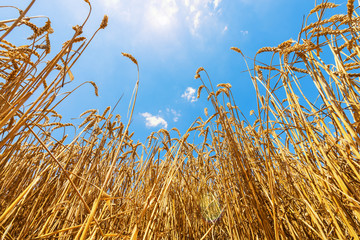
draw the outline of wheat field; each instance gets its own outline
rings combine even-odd
[[[360,233],[360,83],[360,46],[359,41],[360,20],[354,0],[347,0],[347,11],[327,17],[326,12],[329,8],[337,9],[338,5],[323,1],[310,11],[296,40],[286,40],[277,46],[262,47],[253,58],[246,57],[238,47],[231,48],[246,65],[257,95],[257,108],[250,113],[257,119],[250,123],[235,103],[231,83],[224,83],[213,86],[205,68],[198,68],[194,81],[202,83],[196,94],[211,101],[212,115],[205,109],[206,119],[198,117],[184,135],[174,128],[169,131],[162,129],[151,134],[144,143],[135,142],[129,128],[141,79],[137,80],[129,107],[131,113],[128,121],[124,122],[109,107],[103,112],[91,109],[81,114],[83,121],[79,126],[61,122],[61,113],[54,110],[69,95],[60,95],[63,85],[74,79],[70,70],[97,34],[107,26],[108,16],[104,17],[97,30],[90,38],[85,37],[82,30],[87,21],[73,27],[75,33],[54,56],[50,58],[52,29],[50,19],[45,19],[42,26],[35,25],[30,17],[25,17],[35,0],[25,9],[17,9],[19,14],[10,20],[0,19],[0,239],[263,239],[359,239]],[[17,46],[7,40],[15,28],[31,28],[31,44]],[[304,81],[311,82],[317,98],[307,95],[301,86]],[[70,138],[65,132],[72,128],[77,129],[77,135]],[[130,54],[122,53],[131,61],[139,68],[137,60]],[[64,134],[60,137],[54,135],[55,129],[63,129]],[[84,82],[92,85],[96,95],[98,91],[95,82]],[[267,59],[266,64],[256,60],[260,57]]]

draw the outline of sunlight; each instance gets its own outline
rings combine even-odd
[[[176,15],[178,11],[178,7],[175,1],[176,0],[164,0],[162,1],[152,1],[148,4],[150,5],[147,9],[145,13],[145,25],[148,30],[165,31],[169,33],[174,26],[175,24],[176,26],[177,20]]]
[[[189,33],[193,37],[201,37],[203,32],[223,33],[225,24],[221,23],[219,19],[221,12],[221,0],[147,0],[149,1],[137,0],[128,1],[122,0],[104,0],[100,2],[105,8],[111,23],[111,19],[116,19],[123,29],[128,28],[127,32],[137,32],[132,41],[144,43],[145,39],[147,44],[158,44],[162,45],[167,42],[172,44],[179,39],[183,35]]]

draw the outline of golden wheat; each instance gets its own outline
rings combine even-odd
[[[58,99],[64,77],[76,82],[69,71],[98,31],[85,41],[84,23],[74,27],[75,33],[52,59],[46,51],[51,49],[49,35],[52,31],[49,20],[41,27],[33,26],[21,11],[19,20],[13,27],[33,29],[32,37],[37,41],[20,47],[1,38],[0,75],[4,82],[0,87],[0,193],[0,234],[3,239],[264,239],[360,239],[360,201],[358,194],[360,187],[360,101],[358,26],[358,14],[353,1],[347,1],[348,14],[322,15],[329,8],[335,8],[335,4],[323,2],[310,11],[298,42],[290,39],[275,46],[260,48],[250,65],[240,49],[231,47],[245,62],[254,86],[258,108],[250,111],[250,118],[241,112],[234,99],[238,92],[230,83],[219,83],[214,90],[209,75],[207,85],[200,77],[201,67],[196,70],[195,78],[200,78],[201,84],[197,91],[197,98],[205,87],[211,105],[204,108],[205,119],[199,116],[183,134],[176,128],[150,133],[145,146],[134,140],[134,134],[129,128],[134,107],[139,80],[135,84],[128,124],[123,124],[121,116],[107,107],[101,115],[97,109],[91,109],[81,114],[82,122],[77,126],[62,122],[57,106],[65,99]],[[123,54],[139,67],[136,59],[131,54]],[[302,85],[312,81],[311,94]],[[99,29],[105,28],[108,22],[105,15]],[[95,82],[85,82],[93,85],[97,96],[98,90]],[[74,49],[76,41],[85,42]],[[260,64],[257,57],[266,52],[273,54],[263,54]],[[5,31],[12,32],[10,27],[5,27]]]

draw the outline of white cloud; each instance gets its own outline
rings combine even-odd
[[[197,30],[199,26],[200,22],[201,11],[197,11],[193,19],[193,26],[194,30]]]
[[[121,0],[103,0],[99,2],[105,9],[110,19],[118,19],[120,24],[126,22],[127,25],[136,30],[138,36],[143,41],[145,37],[164,36],[171,36],[181,32],[181,27],[195,36],[201,36],[203,27],[206,31],[209,25],[214,30],[214,26],[221,31],[221,27],[215,23],[220,21],[219,16],[223,10],[221,8],[222,0],[149,0],[145,1],[141,0],[133,0],[129,1]]]
[[[197,99],[195,95],[196,90],[193,88],[192,87],[188,87],[185,91],[181,96],[183,98],[187,100],[188,101],[193,102],[197,101]]]
[[[145,123],[146,127],[156,127],[160,125],[164,127],[165,128],[167,128],[168,124],[163,118],[159,116],[155,116],[147,112],[143,113],[141,113],[141,117],[142,115],[145,119]]]
[[[184,4],[186,15],[185,19],[187,19],[189,29],[192,34],[199,37],[199,33],[201,26],[206,26],[210,22],[218,21],[217,17],[221,14],[221,10],[220,5],[222,0],[194,0],[190,1],[188,0],[184,0]]]
[[[248,35],[249,32],[247,30],[243,31],[245,30],[241,30],[240,32],[243,36]]]
[[[228,26],[226,25],[223,30],[222,32],[223,34],[228,30]]]
[[[173,121],[176,122],[180,119],[178,118],[181,117],[181,116],[182,115],[173,109],[171,109],[171,111],[174,117],[173,116]]]
[[[222,29],[224,25],[220,17],[222,14],[222,0],[149,0],[145,1],[141,0],[133,0],[129,1],[121,0],[101,0],[98,4],[102,5],[114,25],[124,25],[129,28],[134,30],[135,37],[132,42],[140,41],[142,42],[146,40],[147,43],[159,43],[159,39],[163,41],[165,40],[173,43],[184,30],[196,37],[200,37],[204,34],[211,32],[221,33]]]
[[[221,2],[223,0],[214,0],[213,3],[214,5],[214,9],[218,9],[217,8]]]
[[[172,115],[174,123],[175,121],[176,123],[179,119],[180,116],[181,118],[181,114],[177,111],[173,109],[167,108],[166,111]]]

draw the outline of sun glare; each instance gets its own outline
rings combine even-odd
[[[148,19],[146,20],[150,20],[147,22],[153,27],[151,28],[159,29],[169,28],[172,22],[171,16],[170,16],[167,14],[165,14],[160,10],[153,7],[150,9],[149,10],[148,15]]]
[[[224,26],[226,25],[219,22],[219,13],[221,0],[149,0],[145,1],[141,0],[134,0],[130,1],[120,0],[103,0],[102,3],[108,12],[109,20],[116,19],[122,27],[118,29],[128,29],[127,32],[135,32],[131,41],[145,44],[149,44],[153,46],[169,43],[173,44],[189,34],[193,37],[197,38],[208,32],[212,32],[225,33]]]
[[[146,9],[145,24],[150,29],[148,30],[165,31],[170,31],[172,27],[173,28],[177,21],[176,17],[178,10],[177,3],[173,0],[165,0],[161,1],[154,1],[150,2],[150,6]]]

